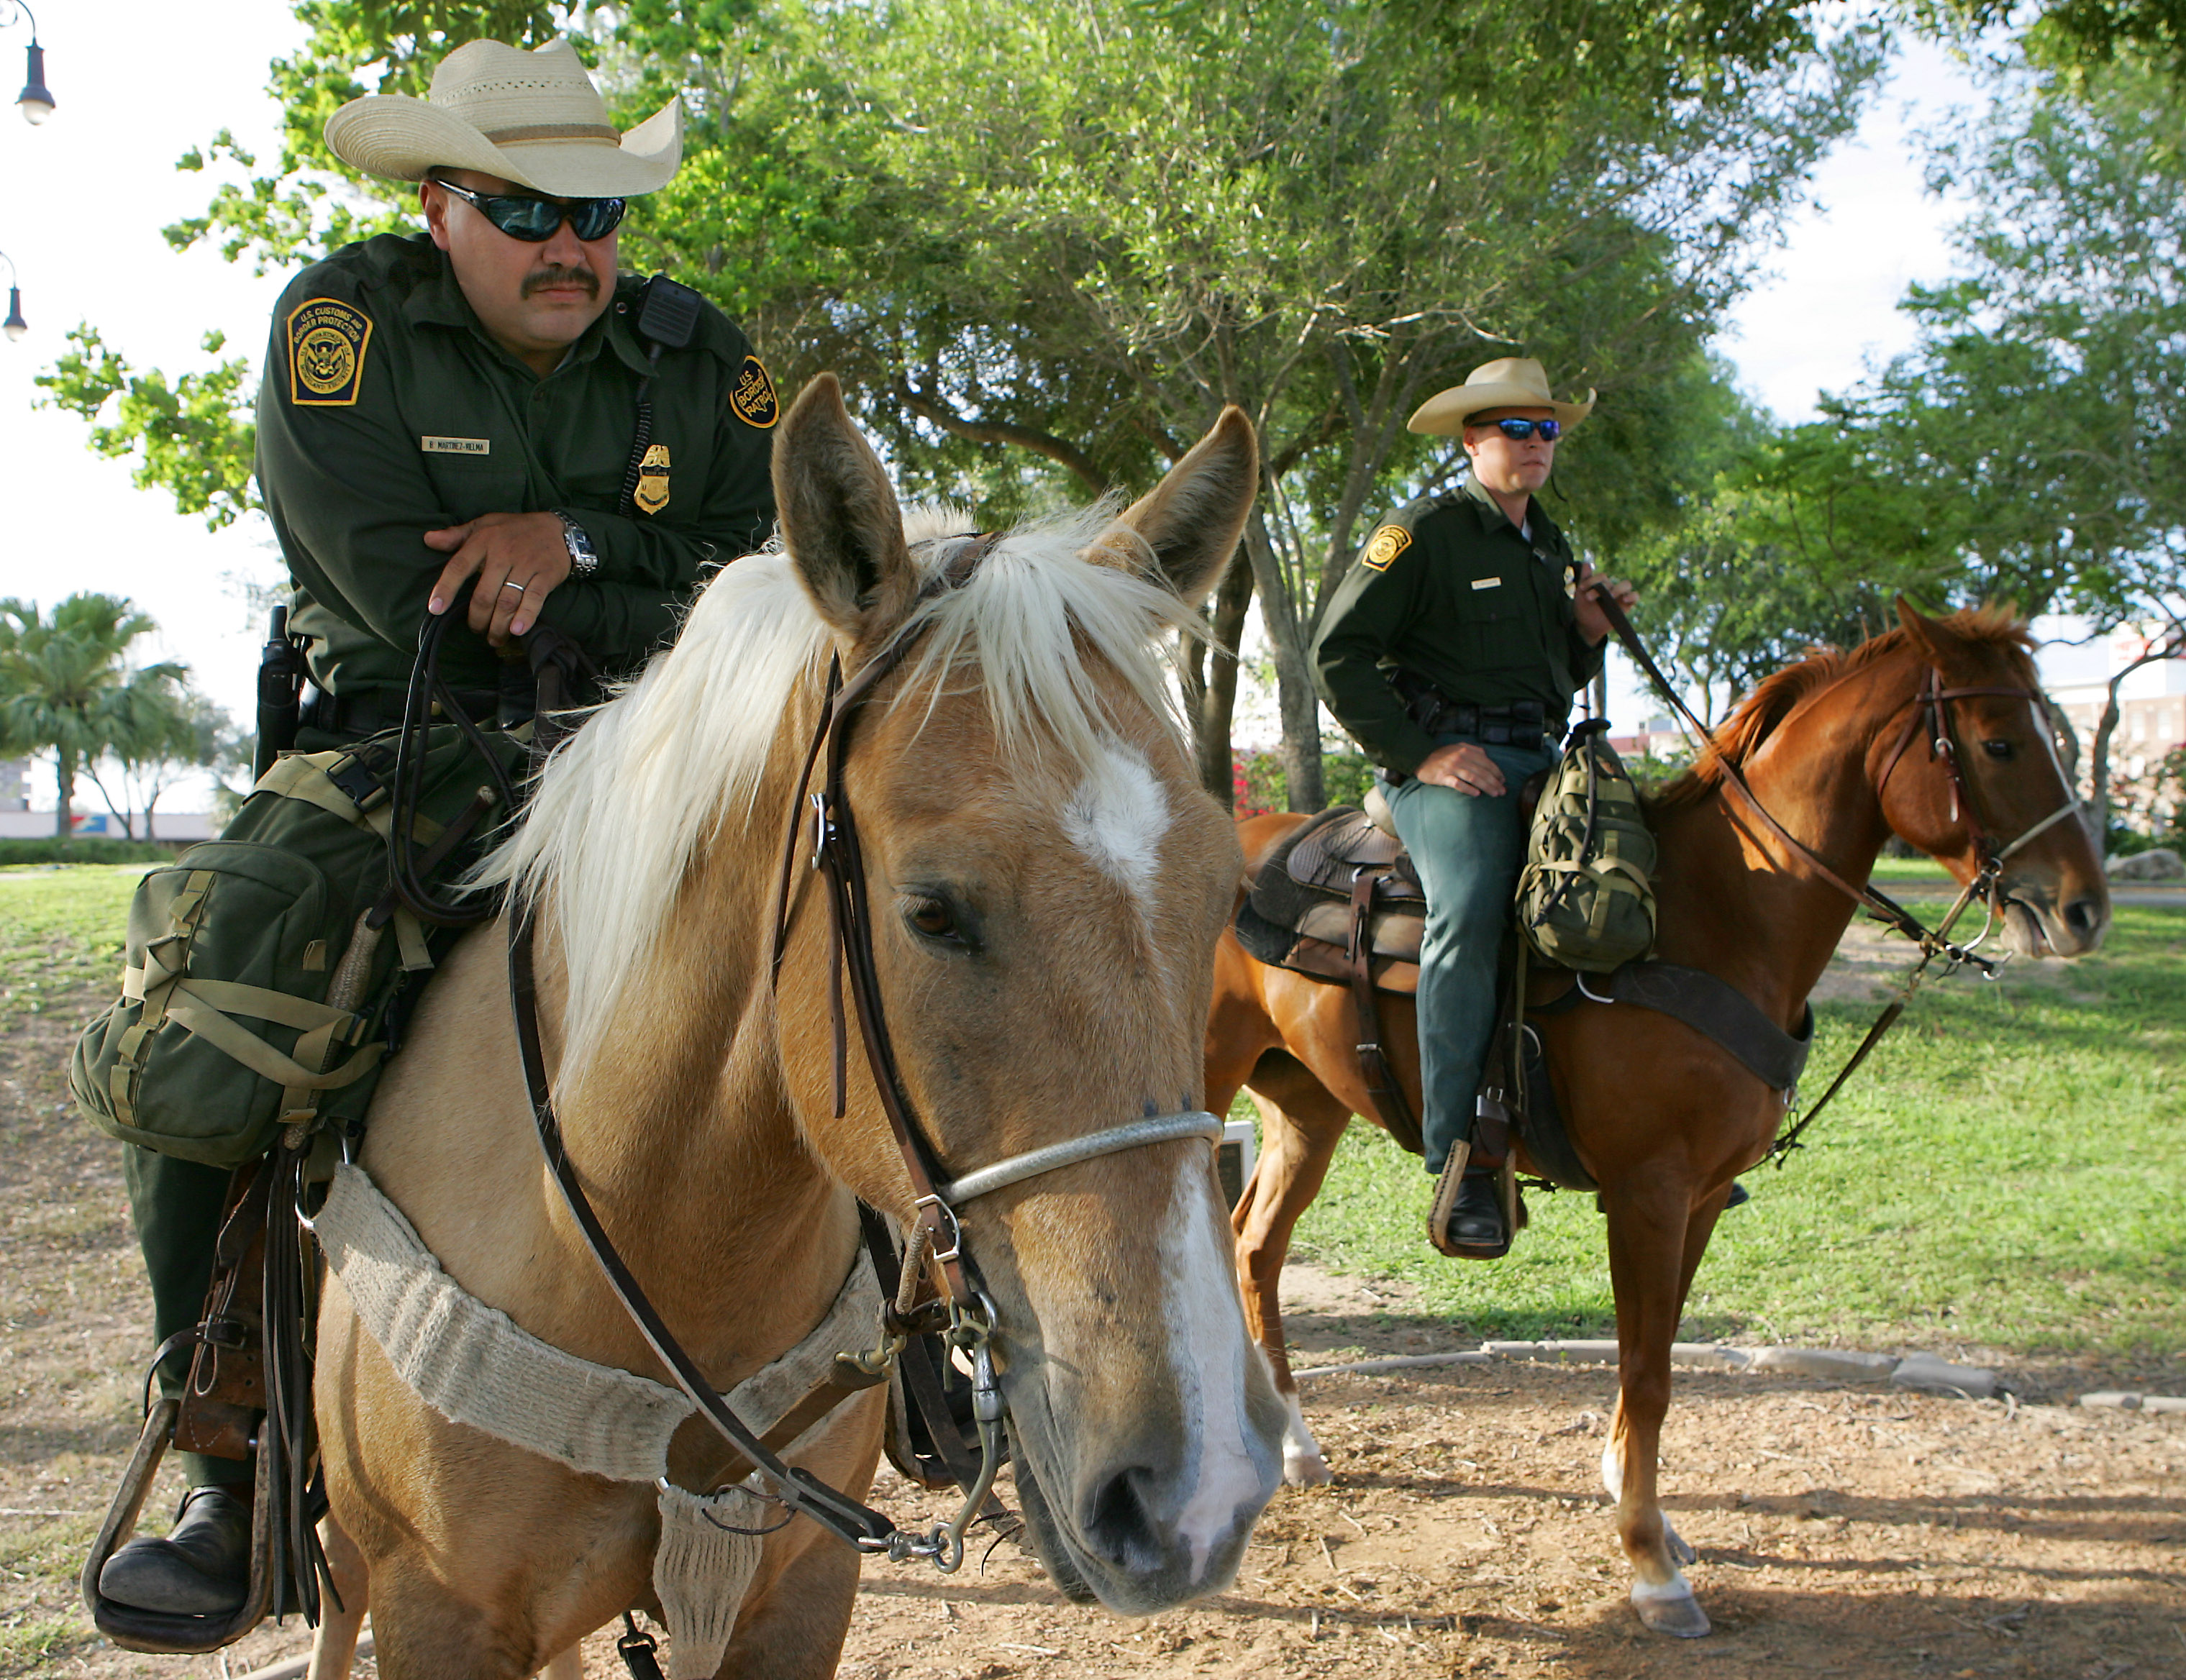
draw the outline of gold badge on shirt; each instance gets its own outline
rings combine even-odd
[[[1385,572],[1394,560],[1412,541],[1411,533],[1401,525],[1386,524],[1375,530],[1361,552],[1360,562],[1369,569]]]
[[[365,354],[373,325],[369,317],[346,303],[319,298],[300,304],[287,316],[286,331],[290,364],[290,401],[294,406],[353,406],[358,400]]]
[[[670,464],[670,451],[664,445],[654,444],[648,448],[641,462],[640,477],[633,495],[634,506],[647,515],[656,515],[670,501],[669,470]]]

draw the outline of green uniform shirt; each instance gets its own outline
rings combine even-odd
[[[633,328],[641,279],[619,278],[614,302],[543,380],[486,335],[443,255],[423,235],[384,235],[345,248],[299,275],[277,304],[258,404],[257,470],[264,501],[294,582],[290,629],[309,637],[312,680],[336,696],[406,686],[431,586],[449,557],[424,545],[422,534],[490,512],[565,512],[586,529],[600,558],[597,575],[558,585],[539,616],[575,639],[608,670],[627,671],[669,635],[707,559],[731,560],[756,547],[771,527],[771,431],[779,410],[775,391],[741,332],[709,305],[686,349],[662,351],[651,387],[653,462],[639,501],[658,511],[619,512],[635,434],[636,386],[648,370],[647,350]],[[453,687],[494,687],[500,656],[457,614],[443,649],[443,674]]]
[[[1574,563],[1563,535],[1533,501],[1527,514],[1528,540],[1482,487],[1470,482],[1458,490],[1413,501],[1375,530],[1331,599],[1311,651],[1316,687],[1331,712],[1373,759],[1392,771],[1412,775],[1436,746],[1388,683],[1387,672],[1401,669],[1430,682],[1453,703],[1502,706],[1530,700],[1542,703],[1551,733],[1568,713],[1572,697],[1601,667],[1604,649],[1582,636],[1565,582]]]

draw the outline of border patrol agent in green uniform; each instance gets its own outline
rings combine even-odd
[[[1497,957],[1525,854],[1517,791],[1530,776],[1552,766],[1574,696],[1601,668],[1607,624],[1587,588],[1595,580],[1533,498],[1550,476],[1556,437],[1588,415],[1594,403],[1555,403],[1538,361],[1513,357],[1487,363],[1421,406],[1409,422],[1412,431],[1461,436],[1472,473],[1461,490],[1412,502],[1374,531],[1331,601],[1312,650],[1316,684],[1328,708],[1382,768],[1387,800],[1427,893],[1428,912],[1418,990],[1426,1168],[1438,1177],[1428,1235],[1442,1252],[1492,1259],[1508,1251],[1510,1235],[1495,1173],[1467,1167],[1477,1086],[1494,1028]],[[1628,606],[1635,597],[1625,585],[1604,582]]]
[[[681,160],[680,104],[619,135],[572,48],[560,41],[533,52],[477,41],[441,62],[427,100],[378,95],[350,102],[328,122],[328,145],[368,174],[418,182],[429,231],[352,244],[299,275],[277,305],[258,404],[258,473],[266,505],[293,576],[290,630],[306,636],[313,688],[296,744],[320,751],[397,723],[425,613],[452,610],[468,582],[468,618],[444,642],[442,675],[474,714],[511,725],[530,714],[530,675],[511,641],[541,621],[573,637],[610,674],[631,671],[672,633],[703,564],[749,552],[771,529],[771,436],[779,404],[767,372],[735,325],[703,300],[683,346],[657,349],[636,331],[645,282],[616,273],[617,229],[627,199],[665,186]],[[186,1454],[189,1493],[171,1537],[134,1540],[107,1563],[103,1593],[146,1610],[216,1616],[242,1604],[250,1521],[247,1464]],[[227,1173],[132,1148],[125,1167],[161,1340],[194,1324],[207,1289]],[[161,1369],[171,1392],[188,1371],[187,1348]],[[651,406],[646,446],[634,450],[641,391]]]

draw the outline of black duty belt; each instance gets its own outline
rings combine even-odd
[[[337,696],[314,690],[308,693],[299,720],[304,727],[322,732],[362,737],[395,728],[404,720],[405,693],[398,689],[370,688]],[[527,707],[521,717],[510,718],[506,712],[508,697],[496,690],[455,690],[453,697],[468,715],[487,726],[512,727],[530,714]],[[431,709],[436,717],[441,710],[436,702]]]
[[[1431,736],[1457,736],[1493,745],[1553,748],[1566,725],[1564,716],[1550,717],[1547,706],[1539,700],[1522,700],[1502,705],[1451,700],[1428,680],[1413,672],[1399,669],[1388,671],[1387,679],[1404,703],[1410,715]]]

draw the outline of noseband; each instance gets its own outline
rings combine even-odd
[[[805,1515],[861,1551],[929,1559],[946,1572],[961,1565],[964,1532],[985,1502],[1003,1455],[1004,1407],[990,1346],[997,1320],[992,1300],[977,1286],[956,1211],[967,1202],[1063,1168],[1111,1154],[1190,1138],[1219,1139],[1221,1119],[1202,1110],[1151,1116],[1036,1149],[951,1178],[906,1098],[883,1008],[861,848],[843,775],[853,724],[866,699],[901,663],[931,622],[922,619],[904,628],[846,683],[838,657],[832,658],[821,716],[793,791],[776,901],[771,974],[777,988],[787,944],[806,788],[824,752],[823,790],[810,795],[815,827],[810,864],[825,879],[830,911],[828,995],[833,1042],[833,1116],[847,1113],[847,1025],[841,1000],[846,977],[874,1084],[911,1183],[917,1220],[896,1302],[883,1308],[881,1344],[870,1353],[839,1355],[831,1377],[792,1411],[805,1428],[854,1392],[887,1380],[910,1335],[945,1333],[931,1308],[946,1307],[945,1335],[972,1361],[973,1411],[981,1447],[980,1465],[957,1515],[926,1534],[900,1529],[886,1516],[778,1458],[792,1442],[779,1427],[762,1441],[739,1420],[668,1328],[609,1238],[569,1158],[550,1089],[537,1019],[533,907],[518,897],[508,907],[511,991],[519,1053],[541,1147],[563,1197],[616,1296],[656,1355],[704,1420],[771,1485],[771,1496],[792,1513]],[[984,535],[965,540],[921,592],[922,602],[963,584],[997,539]],[[929,1254],[941,1274],[947,1300],[914,1312],[916,1289]],[[884,1224],[860,1205],[868,1246],[888,1241]]]

